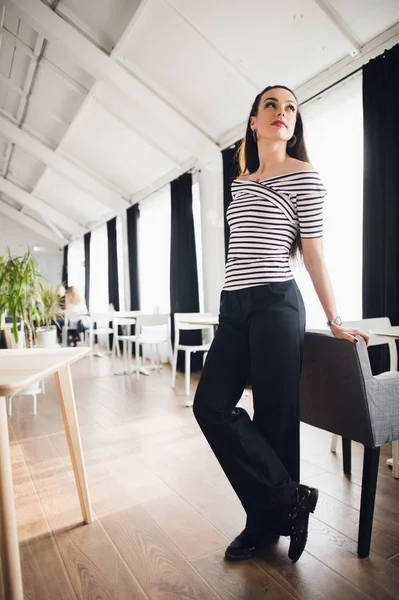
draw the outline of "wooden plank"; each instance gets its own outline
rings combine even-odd
[[[98,520],[89,525],[82,525],[80,513],[72,480],[73,476],[70,468],[65,467],[48,440],[41,440],[40,444],[34,439],[33,446],[40,456],[39,460],[32,459],[33,450],[31,444],[22,445],[23,452],[30,448],[31,458],[28,462],[29,470],[47,520],[54,534],[55,541],[76,597],[80,599],[97,598],[104,600],[145,600],[145,595]]]
[[[296,598],[303,600],[318,598],[325,600],[363,600],[368,597],[353,585],[349,583],[337,572],[318,558],[305,550],[300,560],[294,567],[288,557],[289,538],[281,537],[278,543],[269,547],[262,555],[253,559],[256,563]]]
[[[102,524],[128,566],[133,571],[139,583],[150,600],[180,600],[184,598],[192,600],[207,600],[220,597],[204,580],[184,558],[180,552],[148,515],[141,506],[135,506],[116,514],[102,518]]]
[[[371,552],[369,559],[359,559],[357,555],[357,543],[343,535],[316,518],[312,518],[310,522],[307,552],[315,556],[331,569],[338,573],[349,582],[371,598],[381,600],[396,600],[398,596],[399,569],[380,557]]]
[[[208,582],[218,593],[223,600],[265,600],[289,600],[296,597],[279,584],[270,574],[263,570],[256,564],[252,561],[241,563],[228,563],[223,560],[223,552],[219,551],[197,559],[192,563],[195,568]]]
[[[161,498],[157,498],[140,504],[178,549],[188,561],[192,561],[200,556],[214,552],[215,550],[224,549],[228,543],[227,538],[222,535],[203,517],[177,494],[170,490],[169,494]]]
[[[382,448],[377,496],[378,511],[386,513],[386,519],[375,519],[371,556],[360,561],[355,553],[362,463],[362,447],[353,443],[353,473],[350,479],[342,475],[342,454],[332,455],[329,450],[330,434],[302,426],[302,477],[321,486],[320,502],[311,522],[307,549],[295,566],[287,559],[288,539],[283,538],[255,560],[237,565],[223,561],[224,548],[243,526],[246,515],[201,433],[191,411],[181,407],[180,400],[170,386],[170,370],[165,366],[162,372],[140,379],[113,376],[108,359],[80,361],[73,365],[74,379],[87,474],[96,520],[89,526],[82,526],[77,495],[72,484],[73,473],[53,380],[49,380],[45,396],[40,398],[38,415],[34,418],[27,403],[16,403],[14,415],[10,421],[11,454],[16,495],[17,515],[23,560],[23,580],[33,600],[37,589],[40,598],[79,598],[124,599],[223,598],[245,600],[277,596],[305,599],[358,600],[365,598],[383,600],[397,598],[399,575],[397,483],[383,462],[390,453],[389,444]],[[55,581],[43,578],[40,572],[48,563],[55,572]],[[251,411],[251,398],[246,398],[240,403]],[[52,549],[59,556],[49,563]]]

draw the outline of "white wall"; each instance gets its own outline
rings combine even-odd
[[[62,243],[60,240],[60,248],[45,238],[31,230],[15,222],[4,215],[0,214],[0,255],[4,255],[9,247],[14,254],[22,254],[30,247],[38,246],[45,249],[35,253],[37,259],[42,273],[53,286],[57,285],[61,282],[63,254],[61,248]]]
[[[203,270],[204,300],[204,310],[218,315],[220,296],[224,281],[225,265],[224,234],[223,178],[222,154],[217,160],[203,167],[198,175],[200,190]]]

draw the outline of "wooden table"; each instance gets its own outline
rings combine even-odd
[[[54,374],[76,483],[83,519],[87,523],[92,522],[92,517],[80,437],[70,368],[70,364],[78,360],[90,352],[90,348],[56,348],[54,349],[28,349],[0,350],[0,559],[5,599],[10,600],[23,600],[23,591],[12,477],[6,404],[5,398],[17,393],[37,381]]]

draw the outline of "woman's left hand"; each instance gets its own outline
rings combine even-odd
[[[357,339],[354,335],[359,335],[364,338],[367,347],[369,345],[370,337],[368,334],[357,329],[347,328],[341,326],[335,325],[330,327],[331,331],[336,338],[341,339],[345,339],[353,343],[357,343]]]

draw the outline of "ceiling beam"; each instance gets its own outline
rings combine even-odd
[[[358,70],[372,59],[399,43],[399,22],[393,26],[365,44],[362,48],[360,53],[354,57],[349,55],[320,72],[320,73],[293,90],[298,98],[300,104],[304,104],[330,87],[334,85]],[[244,136],[247,123],[246,121],[239,124],[227,131],[219,138],[218,143],[221,149],[225,149],[239,140]]]
[[[396,24],[368,42],[363,46],[360,53],[354,57],[348,56],[334,64],[303,84],[294,90],[300,103],[304,103],[316,95],[321,93],[326,89],[345,78],[355,71],[361,68],[372,59],[378,56],[398,43],[399,43],[399,23]]]
[[[334,7],[329,0],[313,0],[325,14],[329,19],[340,31],[349,43],[352,48],[351,56],[355,56],[360,53],[362,49],[362,45],[359,39],[355,35],[347,23],[342,17],[339,13]]]
[[[77,237],[86,233],[86,229],[68,217],[64,215],[42,200],[32,194],[27,192],[18,186],[3,177],[0,177],[0,191],[11,197],[20,204],[37,212],[44,218],[48,218],[69,234]]]
[[[126,95],[138,101],[155,115],[162,113],[162,121],[166,129],[168,121],[173,122],[172,132],[184,131],[184,135],[189,136],[198,147],[198,156],[208,162],[220,150],[214,141],[193,122],[179,112],[169,103],[155,92],[147,87],[137,76],[126,70],[112,58],[98,48],[71,25],[64,20],[39,0],[1,0],[5,5],[17,14],[28,24],[47,39],[51,41],[62,45],[66,51],[70,55],[98,81],[103,81],[118,88]]]
[[[59,247],[68,243],[68,239],[63,236],[61,238],[45,226],[38,222],[34,219],[22,213],[2,200],[0,198],[0,213],[8,217],[19,224],[37,233]]]
[[[125,200],[115,191],[111,187],[106,185],[103,181],[99,181],[80,167],[55,151],[51,149],[28,133],[20,128],[4,117],[0,115],[0,130],[3,135],[14,143],[28,152],[28,153],[48,166],[53,170],[71,181],[74,185],[92,196],[101,203],[113,209],[117,212],[129,207],[129,202]]]

